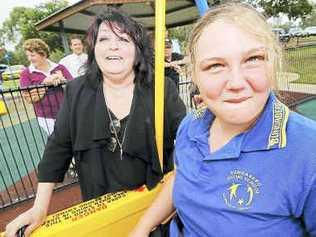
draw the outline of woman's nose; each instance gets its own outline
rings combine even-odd
[[[240,90],[244,88],[245,86],[246,80],[245,76],[240,67],[236,67],[236,68],[231,69],[230,75],[227,82],[227,88],[231,90]]]
[[[119,45],[119,43],[117,39],[113,39],[111,40],[110,41],[110,49],[114,50],[117,49],[118,49]]]

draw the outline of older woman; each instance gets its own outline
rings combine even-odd
[[[68,70],[62,65],[57,64],[49,60],[49,47],[42,39],[29,39],[24,42],[23,47],[28,60],[29,60],[30,64],[21,74],[20,81],[21,88],[25,88],[36,85],[41,85],[54,86],[47,89],[43,87],[32,89],[23,90],[23,96],[27,102],[34,104],[34,108],[39,124],[47,134],[51,134],[54,128],[55,119],[56,119],[59,108],[63,98],[63,89],[59,85],[67,80],[71,80],[72,77]]]
[[[54,131],[48,142],[42,159],[38,168],[38,191],[34,205],[31,209],[21,215],[7,226],[6,236],[14,236],[18,228],[24,225],[29,225],[25,232],[28,236],[32,230],[41,224],[46,216],[51,195],[55,182],[61,182],[73,156],[75,157],[83,200],[88,200],[109,192],[134,189],[144,184],[151,190],[160,180],[163,174],[160,168],[155,142],[154,131],[154,96],[152,62],[152,51],[149,47],[149,41],[143,28],[133,20],[125,15],[113,9],[109,9],[104,13],[98,16],[88,30],[88,67],[85,75],[70,82],[66,88],[64,102],[57,119]],[[171,81],[166,81],[165,116],[164,163],[165,173],[173,169],[172,155],[174,139],[178,125],[185,114],[185,107],[179,96],[175,86]]]
[[[185,236],[255,236],[260,237],[297,236],[316,236],[316,123],[296,113],[292,112],[277,99],[273,91],[280,62],[280,48],[277,41],[265,19],[250,6],[239,4],[221,5],[209,11],[195,26],[189,45],[193,77],[199,89],[201,98],[206,108],[189,115],[182,121],[177,135],[175,152],[176,174],[168,183],[163,191],[142,219],[132,236],[147,236],[151,229],[176,209],[178,217],[171,224],[170,236],[180,236],[179,231]]]

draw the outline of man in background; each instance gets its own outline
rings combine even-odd
[[[84,67],[83,67],[87,60],[87,54],[83,52],[84,48],[83,43],[81,37],[77,35],[74,35],[70,37],[70,47],[72,51],[72,54],[68,55],[65,57],[61,59],[59,63],[65,66],[74,78],[79,77],[77,76],[83,75],[84,71]]]
[[[165,76],[171,78],[175,83],[178,89],[179,89],[179,74],[181,71],[181,67],[179,67],[185,63],[182,60],[184,59],[183,55],[182,55],[178,53],[173,53],[172,47],[172,43],[170,39],[166,38],[165,43]]]

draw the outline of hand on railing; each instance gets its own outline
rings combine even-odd
[[[23,231],[22,227],[27,226],[24,232],[24,236],[27,237],[38,227],[45,221],[47,215],[46,211],[33,207],[20,215],[6,226],[5,237],[16,237],[19,232],[21,233],[21,229]]]
[[[29,103],[35,103],[39,101],[44,97],[46,92],[46,88],[42,87],[43,88],[35,88],[28,91],[23,91],[22,94],[24,99]]]
[[[58,85],[63,83],[67,81],[64,77],[61,71],[56,71],[56,72],[48,76],[43,80],[43,84],[48,86],[52,85],[54,86],[58,86]]]

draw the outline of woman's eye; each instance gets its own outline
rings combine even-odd
[[[130,42],[129,39],[128,39],[124,37],[119,37],[119,40],[123,42]]]
[[[213,72],[217,72],[223,68],[224,66],[223,64],[219,63],[213,63],[215,64],[210,64],[205,66],[203,69],[203,70]]]
[[[108,37],[100,37],[99,40],[99,42],[102,42],[108,40]]]
[[[258,63],[264,61],[265,61],[265,57],[262,55],[257,55],[249,57],[246,61],[248,63]]]

